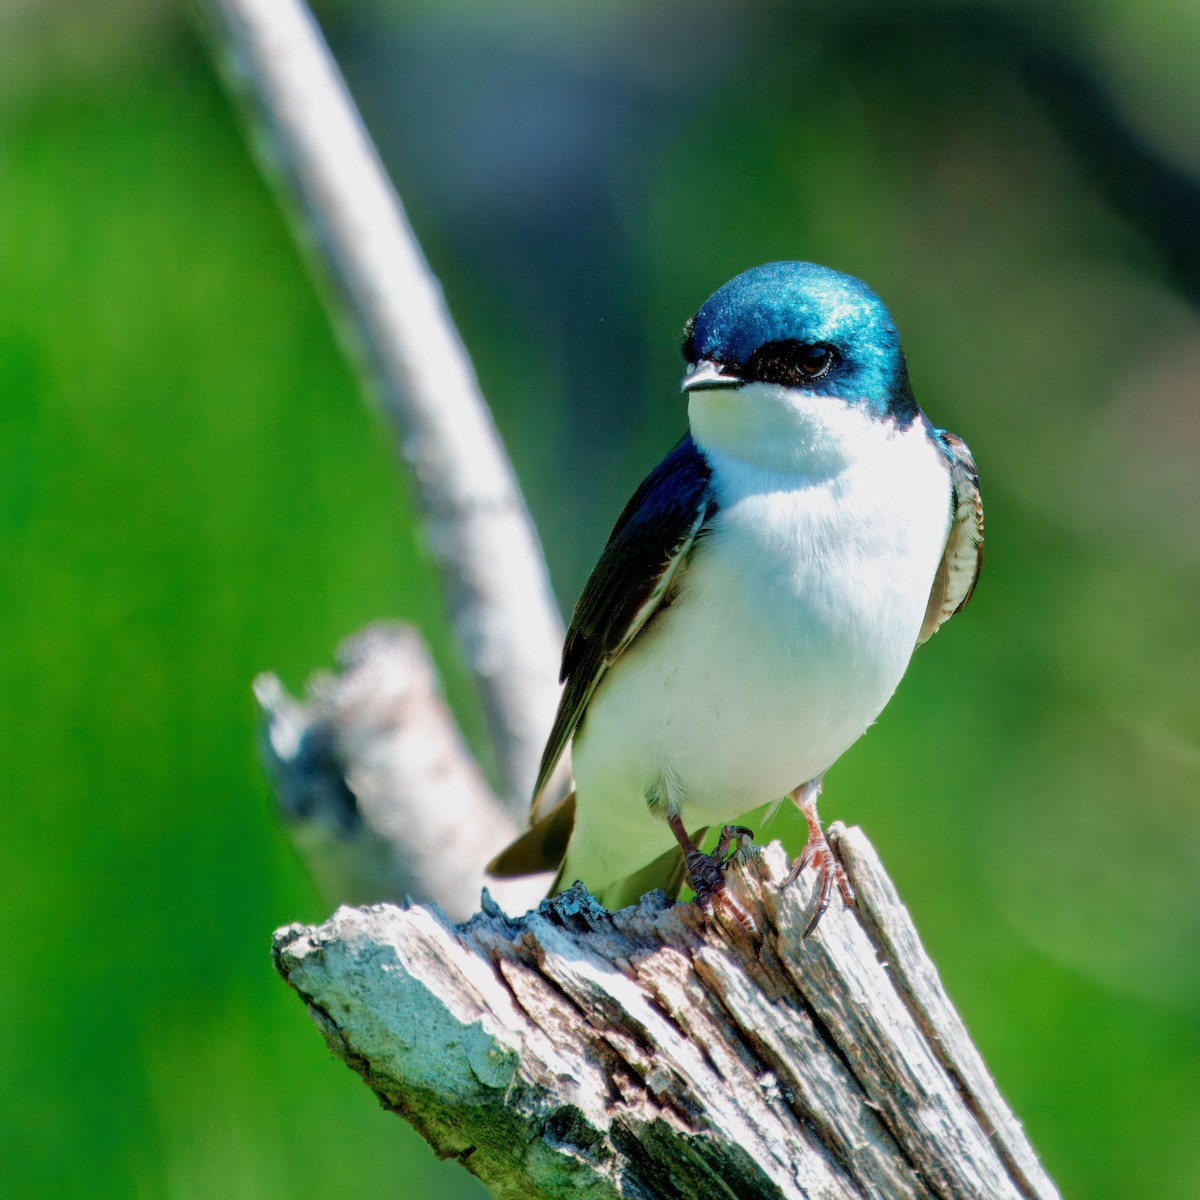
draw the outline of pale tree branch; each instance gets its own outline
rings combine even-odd
[[[255,144],[305,244],[340,298],[340,327],[367,371],[415,485],[425,531],[442,578],[451,620],[481,695],[508,808],[523,815],[558,697],[557,668],[563,633],[538,539],[463,346],[397,198],[315,23],[301,0],[200,0],[213,30],[224,75],[251,113]]]
[[[501,1197],[820,1198],[824,1200],[1051,1200],[1058,1194],[984,1067],[874,852],[860,831],[835,828],[830,832],[862,899],[856,911],[835,904],[812,938],[802,938],[812,898],[810,885],[780,888],[788,862],[777,842],[730,882],[758,919],[762,940],[706,922],[694,904],[671,905],[655,892],[636,907],[608,915],[579,886],[514,921],[493,905],[457,928],[428,907],[343,909],[322,927],[280,929],[275,942],[276,966],[309,1007],[334,1054],[360,1073],[386,1106],[410,1119],[441,1155],[458,1159]]]

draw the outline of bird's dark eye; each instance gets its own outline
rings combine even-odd
[[[837,349],[825,343],[803,343],[797,340],[788,339],[765,343],[753,352],[739,373],[744,380],[792,386],[802,386],[823,378],[841,361]]]
[[[801,374],[808,379],[819,379],[829,371],[834,362],[834,352],[831,347],[820,343],[801,346],[797,359],[797,366]]]

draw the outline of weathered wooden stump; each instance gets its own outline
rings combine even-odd
[[[508,917],[486,897],[483,911],[458,926],[427,906],[343,908],[321,927],[288,926],[275,935],[278,970],[308,1005],[334,1053],[361,1074],[385,1106],[409,1119],[441,1156],[457,1158],[501,1197],[774,1198],[1049,1198],[1058,1195],[975,1050],[874,851],[861,832],[834,827],[832,834],[861,897],[856,910],[834,905],[812,937],[801,938],[812,900],[809,880],[781,890],[787,859],[777,842],[730,879],[759,922],[761,938],[705,921],[694,904],[672,904],[656,891],[634,908],[607,914],[580,884],[520,918]]]

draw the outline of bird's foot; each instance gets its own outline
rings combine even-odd
[[[712,920],[718,907],[732,917],[749,933],[757,932],[757,925],[753,917],[733,894],[724,878],[725,868],[734,863],[739,865],[758,852],[752,843],[753,831],[741,826],[727,826],[723,828],[717,847],[711,855],[701,851],[686,833],[677,816],[668,819],[685,853],[685,864],[688,881],[705,916]]]
[[[784,882],[784,887],[792,884],[807,867],[812,866],[819,872],[820,880],[817,902],[802,936],[806,938],[813,933],[830,904],[835,883],[848,907],[856,903],[856,895],[848,874],[818,824],[814,827],[810,822],[809,838],[802,853],[795,861]]]
[[[720,862],[713,856],[698,850],[686,852],[685,859],[688,881],[694,892],[696,900],[709,920],[713,919],[718,907],[736,920],[749,933],[757,932],[757,925],[753,917],[733,894],[726,883],[723,873],[725,863]]]

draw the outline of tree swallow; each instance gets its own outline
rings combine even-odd
[[[748,843],[749,831],[724,822],[765,803],[791,796],[807,820],[810,838],[788,881],[812,864],[822,882],[809,933],[828,905],[834,883],[851,904],[854,891],[819,826],[817,799],[826,770],[872,725],[898,685],[915,648],[967,602],[976,583],[982,554],[982,511],[975,462],[959,437],[932,426],[914,400],[896,329],[882,301],[859,280],[808,262],[774,262],[746,271],[715,292],[686,326],[683,351],[690,431],[645,479],[620,516],[574,611],[562,657],[563,694],[538,775],[528,832],[494,860],[493,871],[504,876],[559,867],[557,883],[581,878],[610,909],[631,903],[655,885],[677,892],[685,876],[709,915],[715,902],[751,929],[754,922],[727,889],[721,873],[730,845]],[[576,791],[554,804],[547,784],[570,743]],[[725,825],[715,856],[697,848],[707,826]]]

